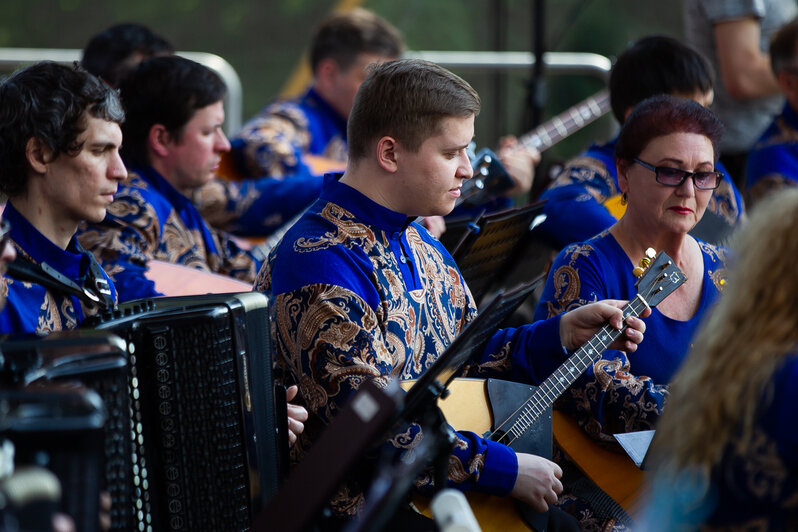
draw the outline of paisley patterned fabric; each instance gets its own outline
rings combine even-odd
[[[690,471],[682,472],[675,480],[660,474],[655,479],[641,522],[641,529],[654,531],[699,529],[703,531],[798,531],[798,429],[793,421],[795,404],[798,399],[798,355],[792,354],[774,374],[762,396],[750,435],[745,436],[740,426],[733,433],[720,461],[711,471],[709,481],[702,475]]]
[[[605,144],[594,144],[583,154],[569,161],[556,179],[540,197],[547,201],[543,208],[547,218],[538,230],[540,235],[558,250],[571,243],[584,241],[608,228],[618,220],[603,203],[620,193],[615,160],[615,140]],[[721,163],[717,161],[716,166],[724,175],[721,185],[714,190],[706,211],[714,213],[731,225],[735,225],[745,211],[741,195]]]
[[[254,252],[243,249],[236,244],[227,233],[210,228],[189,199],[173,187],[151,167],[133,169],[125,182],[121,183],[113,203],[108,208],[105,220],[99,224],[83,224],[79,230],[78,238],[83,246],[94,254],[114,281],[121,301],[161,295],[155,290],[153,282],[144,277],[148,260],[159,260],[183,265],[205,271],[224,274],[252,283],[262,262]]]
[[[212,227],[243,236],[267,236],[294,218],[317,198],[321,188],[322,180],[316,176],[302,176],[296,175],[291,179],[285,181],[268,177],[235,181],[215,179],[195,191],[191,198],[205,221]]]
[[[346,161],[347,155],[346,130],[346,117],[342,117],[311,88],[303,96],[296,100],[278,101],[267,106],[257,115],[244,124],[241,131],[231,140],[233,158],[238,171],[246,176],[266,176],[282,178],[296,174],[307,175],[311,173],[303,159],[303,155],[310,154],[338,161]]]
[[[274,296],[272,328],[280,364],[298,385],[310,417],[294,451],[298,460],[367,378],[385,386],[389,379],[417,379],[429,367],[477,312],[471,295],[453,259],[436,239],[411,219],[378,205],[348,186],[337,181],[340,176],[326,176],[321,197],[287,233],[259,274],[255,288]],[[536,383],[543,379],[565,359],[559,340],[559,322],[556,318],[541,323],[495,332],[480,360],[474,362],[468,375],[485,377],[493,376]],[[448,470],[450,481],[462,489],[478,489],[501,495],[508,494],[515,482],[517,463],[514,453],[503,445],[487,441],[474,433],[459,432]],[[336,514],[351,516],[362,507],[367,478],[359,478],[340,489],[333,502]],[[417,425],[409,425],[390,437],[386,446],[394,456],[417,445],[422,432]],[[432,483],[430,474],[417,482],[423,487]]]
[[[789,104],[785,104],[781,114],[775,117],[773,121],[765,131],[748,154],[746,173],[746,191],[753,205],[764,197],[784,187],[798,185],[798,112],[792,109]]]
[[[668,384],[689,350],[691,340],[703,316],[718,296],[726,276],[725,266],[727,249],[700,242],[704,266],[700,303],[695,315],[688,321],[678,321],[665,316],[656,307],[645,321],[647,326],[644,340],[633,355],[628,356],[622,351],[608,350],[560,399],[558,406],[572,414],[580,425],[594,438],[612,442],[611,434],[651,429],[659,418],[668,395]],[[546,284],[535,312],[535,320],[549,317],[601,299],[633,299],[636,293],[632,262],[608,230],[583,243],[572,244],[560,252],[551,267]]]
[[[79,326],[87,316],[92,316],[100,310],[98,306],[87,303],[74,296],[59,293],[34,283],[15,280],[3,275],[0,288],[7,297],[7,304],[0,314],[0,334],[19,333],[33,333],[44,334],[55,331],[73,329]],[[90,274],[92,262],[96,262],[92,254],[83,249],[73,237],[66,250],[62,250],[43,235],[18,212],[12,204],[8,202],[2,216],[11,223],[10,238],[19,256],[37,264],[46,263],[79,286],[83,286]],[[105,279],[110,286],[114,302],[118,296],[107,274]]]

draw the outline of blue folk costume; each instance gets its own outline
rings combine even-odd
[[[390,378],[411,379],[419,377],[478,313],[473,298],[450,254],[423,228],[404,215],[380,206],[354,189],[337,181],[340,176],[326,176],[321,197],[286,235],[259,274],[255,288],[274,296],[273,328],[279,362],[297,381],[311,417],[294,450],[301,457],[366,378],[383,384]],[[566,360],[559,338],[559,322],[557,318],[540,323],[498,331],[489,342],[479,363],[468,374],[481,377],[496,376],[516,381],[539,382]],[[509,494],[517,477],[517,460],[513,450],[469,432],[458,432],[458,441],[449,464],[449,479],[462,489],[475,489],[501,495]],[[338,516],[352,516],[363,506],[363,486],[351,484],[341,489],[332,503]],[[395,454],[416,444],[420,433],[415,424],[386,444]],[[429,486],[428,478],[418,483]]]
[[[85,299],[31,282],[16,280],[4,275],[2,279],[2,289],[7,298],[6,306],[0,313],[0,334],[36,332],[40,334],[77,328],[86,317],[96,314],[103,307]],[[116,291],[107,274],[100,268],[92,254],[83,249],[74,236],[70,241],[66,250],[61,249],[41,233],[15,209],[12,203],[8,203],[2,215],[11,225],[9,236],[20,258],[38,265],[45,263],[79,287],[95,286],[98,280],[108,292],[105,303],[112,305],[116,302]]]
[[[84,225],[79,232],[78,238],[83,246],[93,252],[115,283],[121,301],[161,295],[155,290],[154,283],[146,277],[147,261],[158,260],[183,265],[203,271],[224,274],[246,282],[252,282],[262,262],[254,252],[240,247],[226,233],[208,227],[197,209],[188,198],[176,189],[152,167],[134,167],[126,180],[119,187],[113,203],[108,207],[105,220],[99,224]]]
[[[614,224],[617,220],[604,204],[609,199],[620,194],[615,157],[616,139],[605,144],[594,144],[583,154],[569,161],[557,178],[540,197],[546,201],[543,211],[547,218],[536,231],[551,245],[558,250],[571,243],[585,241]],[[744,211],[741,195],[721,164],[717,161],[716,168],[723,172],[723,179],[719,187],[715,189],[706,210],[716,214],[732,226],[736,225]]]
[[[270,235],[285,224],[292,220],[317,198],[321,189],[322,179],[317,176],[297,176],[287,180],[265,177],[232,181],[217,178],[195,191],[191,199],[207,223],[214,228],[230,232],[237,235],[257,237]]]
[[[304,95],[297,99],[278,101],[267,106],[257,115],[245,123],[241,130],[231,141],[233,161],[240,174],[247,176],[268,176],[279,178],[295,175],[309,175],[314,174],[303,159],[303,155],[310,154],[337,161],[347,161],[346,117],[342,117],[311,87]]]
[[[777,115],[756,143],[748,154],[746,172],[746,191],[753,204],[773,191],[786,186],[798,186],[798,113],[787,103],[784,107],[781,114]]]
[[[795,530],[798,525],[798,426],[793,422],[795,405],[798,400],[798,354],[792,354],[777,368],[761,398],[749,438],[745,437],[740,425],[734,430],[723,452],[720,462],[711,468],[709,483],[695,472],[684,472],[674,479],[659,475],[654,478],[648,504],[641,521],[642,529],[659,531],[672,530],[755,530],[784,531]]]
[[[608,350],[569,388],[558,402],[558,407],[570,413],[590,436],[612,442],[611,434],[652,429],[661,414],[668,395],[668,384],[689,350],[692,338],[704,315],[719,295],[726,276],[726,249],[698,241],[703,257],[704,273],[699,307],[693,317],[685,322],[666,317],[656,307],[645,321],[647,327],[644,340],[632,356],[628,356],[622,351]],[[634,267],[625,252],[608,230],[587,241],[570,245],[560,252],[552,265],[534,316],[536,320],[558,315],[577,307],[603,299],[631,300],[636,296]]]

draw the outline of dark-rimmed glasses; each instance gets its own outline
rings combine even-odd
[[[655,178],[657,182],[666,186],[678,187],[682,185],[687,178],[691,177],[694,185],[697,189],[706,190],[716,189],[722,180],[723,174],[718,171],[691,172],[675,168],[655,166],[635,158],[634,162],[655,173]]]

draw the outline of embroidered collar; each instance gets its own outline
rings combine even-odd
[[[404,231],[414,219],[403,214],[389,209],[375,202],[357,190],[339,181],[343,174],[325,174],[320,198],[338,205],[346,209],[363,221],[383,231],[391,233]]]
[[[14,208],[12,203],[8,201],[2,216],[11,223],[10,238],[35,262],[40,264],[45,262],[64,275],[74,280],[82,279],[86,274],[90,265],[90,259],[78,244],[74,235],[70,240],[66,250],[62,249],[45,236]]]
[[[219,255],[217,247],[204,219],[190,199],[172,185],[156,170],[150,166],[132,166],[131,171],[137,174],[166,199],[186,225],[188,229],[195,229],[201,232],[207,251],[211,254]]]

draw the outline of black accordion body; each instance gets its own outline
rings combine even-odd
[[[130,453],[131,476],[117,491],[120,504],[114,507],[114,530],[183,530],[246,531],[268,498],[276,492],[284,467],[287,442],[284,394],[273,385],[267,298],[262,293],[248,293],[149,299],[124,304],[88,326],[115,333],[129,343]]]

